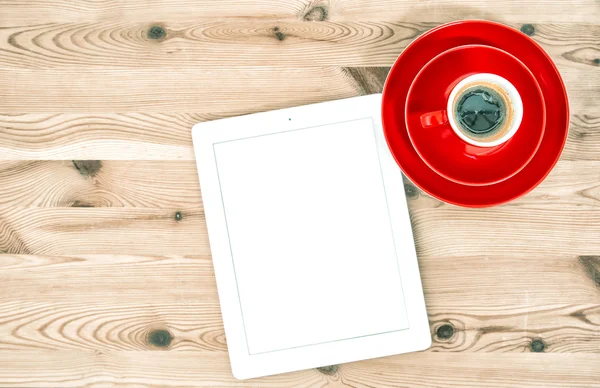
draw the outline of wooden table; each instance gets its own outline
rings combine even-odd
[[[361,387],[600,387],[600,25],[600,3],[596,0],[499,1],[401,0],[0,0],[0,325],[0,387],[211,386],[300,387],[329,385]],[[438,202],[406,183],[434,345],[428,351],[240,382],[231,376],[190,135],[191,125],[205,120],[379,92],[392,62],[410,41],[435,25],[462,18],[488,18],[519,28],[540,43],[556,60],[568,88],[572,110],[570,135],[562,158],[547,180],[526,197],[504,206],[482,210],[461,209]]]

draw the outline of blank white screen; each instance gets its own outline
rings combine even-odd
[[[215,155],[249,353],[254,354],[405,329],[408,324],[382,177],[371,118],[255,137],[215,144]]]

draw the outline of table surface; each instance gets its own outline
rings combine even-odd
[[[307,386],[402,387],[600,387],[600,11],[598,0],[548,1],[355,0],[0,0],[0,301],[0,387],[211,386],[298,387]],[[406,187],[434,343],[428,351],[322,368],[241,382],[231,376],[189,129],[195,122],[378,92],[396,56],[417,36],[440,23],[467,18],[488,18],[522,29],[546,49],[558,65],[568,88],[572,109],[569,138],[561,160],[545,182],[527,196],[504,206],[481,210],[461,209],[432,199],[407,182]]]

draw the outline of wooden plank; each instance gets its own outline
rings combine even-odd
[[[228,351],[218,301],[196,303],[140,304],[89,302],[83,300],[75,303],[12,302],[0,304],[0,329],[2,350],[24,351],[29,350],[80,350],[95,351],[136,350],[155,350],[164,346],[171,352],[215,353]],[[532,351],[532,342],[542,343],[546,353],[600,353],[600,334],[597,329],[600,322],[600,304],[592,305],[564,305],[543,306],[526,309],[508,308],[474,314],[446,308],[429,308],[429,313],[433,342],[427,353],[449,352],[480,353],[520,353]],[[451,325],[451,338],[437,335]],[[157,343],[155,339],[156,333],[166,333],[166,337]]]
[[[230,115],[251,113],[251,110],[237,110],[233,107],[233,112],[225,114],[178,114],[174,113],[118,114],[107,113],[103,114],[46,114],[0,115],[0,160],[35,160],[54,159],[77,160],[85,159],[136,160],[194,160],[191,136],[191,128],[195,123],[221,118]],[[276,100],[272,102],[282,108],[282,103]]]
[[[150,304],[105,304],[97,302],[89,303],[75,302],[46,304],[34,302],[13,302],[0,305],[1,332],[0,346],[2,350],[22,351],[27,350],[73,350],[100,351],[123,350],[154,350],[165,347],[174,352],[226,352],[227,348],[218,299],[211,302],[196,303]],[[586,353],[596,340],[586,343],[580,342],[579,338],[589,337],[584,326],[569,331],[576,339],[572,347]],[[155,340],[157,333],[165,333],[166,330],[169,334],[159,342]]]
[[[203,305],[202,311],[219,310],[211,256],[161,256],[91,255],[55,256],[9,255],[0,255],[0,303],[18,309],[19,303],[62,304],[77,303],[115,308],[124,305]],[[449,312],[468,314],[484,317],[488,314],[501,315],[510,312],[523,316],[528,311],[550,306],[582,305],[598,303],[599,289],[594,271],[600,272],[600,263],[596,256],[551,256],[541,254],[537,256],[489,257],[483,254],[452,258],[421,255],[419,261],[428,309],[431,314]],[[448,276],[459,271],[462,276]]]
[[[88,208],[17,208],[0,208],[0,252],[9,253],[60,254],[66,255],[83,253],[148,254],[209,254],[209,246],[203,209],[186,209]]]
[[[7,113],[116,113],[141,111],[178,113],[195,112],[202,114],[222,114],[231,110],[239,110],[241,106],[247,111],[265,110],[344,98],[359,95],[359,86],[351,76],[340,68],[305,68],[244,67],[240,68],[197,69],[181,69],[171,72],[164,72],[159,69],[140,69],[135,71],[88,69],[56,70],[0,70],[0,78],[4,80],[0,85],[0,92],[4,97],[0,103],[0,111]]]
[[[542,2],[534,0],[508,0],[502,1],[484,0],[469,0],[458,3],[452,0],[432,0],[425,2],[417,0],[398,1],[394,0],[264,0],[259,2],[250,0],[212,2],[208,0],[194,1],[190,0],[140,1],[115,0],[109,1],[82,0],[75,2],[60,0],[1,0],[0,5],[3,11],[0,15],[0,21],[7,23],[35,23],[41,20],[54,22],[61,21],[98,21],[118,18],[128,20],[176,20],[206,17],[210,18],[263,17],[282,19],[331,20],[335,21],[348,20],[413,20],[426,19],[439,22],[470,18],[535,23],[560,21],[597,23],[598,7],[594,0],[578,0],[576,11],[565,12],[564,2],[560,0],[547,0]]]
[[[227,0],[216,3],[205,0],[160,1],[120,0],[105,1],[85,0],[74,2],[66,0],[1,0],[0,5],[3,10],[1,20],[5,23],[23,23],[44,21],[49,22],[66,21],[70,22],[85,21],[99,21],[119,19],[130,20],[164,20],[200,18],[208,18],[269,17],[280,18],[293,17],[304,9],[306,3],[299,0],[265,0],[261,1],[243,0],[239,1]]]
[[[0,103],[0,112],[13,114],[32,113],[98,113],[155,112],[219,114],[242,109],[249,111],[266,110],[344,98],[373,93],[380,89],[369,87],[362,78],[344,68],[330,67],[285,68],[260,66],[260,67],[197,68],[163,72],[158,69],[140,69],[133,71],[106,69],[0,70],[0,78],[4,80],[0,85],[0,94],[4,95]],[[587,69],[562,67],[561,73],[572,96],[571,105],[573,112],[588,112],[593,116],[600,104],[595,97],[600,94],[600,82],[591,82],[594,78]],[[379,73],[373,82],[383,84],[386,74]]]
[[[176,209],[203,208],[195,161],[70,161],[0,161],[0,207],[111,207]],[[600,203],[600,161],[570,161],[562,159],[540,186],[524,197],[505,206],[536,208],[560,208],[567,214],[567,210],[597,209]],[[421,193],[407,180],[406,185],[410,210],[450,207]]]
[[[512,206],[504,206],[482,209],[469,209],[447,206],[434,209],[415,209],[410,212],[417,251],[419,255],[446,257],[481,256],[487,257],[506,256],[536,256],[540,255],[559,256],[600,252],[600,225],[600,210],[587,208],[563,210],[555,206],[532,208]]]
[[[382,358],[341,365],[327,374],[315,369],[244,381],[236,380],[232,377],[226,353],[205,354],[174,352],[125,351],[115,352],[51,351],[0,351],[0,359],[5,368],[0,383],[1,387],[38,387],[42,386],[65,387],[98,386],[156,387],[160,386],[181,387],[203,386],[218,387],[262,387],[271,388],[328,386],[337,387],[395,387],[440,388],[474,387],[484,380],[486,388],[527,387],[564,387],[566,382],[570,388],[589,388],[600,387],[600,373],[596,367],[600,359],[599,355],[547,354],[477,354],[421,353]]]
[[[161,25],[166,35],[158,40],[149,38],[148,33],[153,24],[139,22],[74,24],[70,23],[30,25],[0,29],[0,49],[4,54],[0,59],[0,68],[161,68],[176,68],[236,66],[241,64],[249,66],[327,66],[380,66],[379,63],[389,66],[408,43],[435,24],[350,22],[338,23],[310,23],[289,21],[248,19],[237,21],[210,21],[181,24],[173,23]]]
[[[569,136],[565,148],[561,157],[568,160],[597,160],[600,148],[600,110],[591,106],[587,113],[582,114],[578,114],[571,109],[571,121],[569,129]]]
[[[0,161],[0,206],[45,207],[131,207],[172,209],[195,208],[202,209],[201,195],[195,163],[191,161],[47,161],[22,162]],[[91,171],[88,166],[94,166]]]
[[[600,252],[600,210],[597,206],[598,196],[597,184],[593,172],[586,184],[577,180],[564,184],[567,190],[577,190],[575,196],[567,194],[561,199],[562,194],[555,189],[556,180],[548,181],[547,188],[552,194],[528,197],[505,206],[487,209],[467,209],[443,205],[438,202],[412,194],[409,204],[417,249],[420,255],[444,257],[476,256],[484,254],[489,256],[552,255],[562,256]],[[60,255],[102,253],[128,253],[158,255],[179,254],[201,254],[209,252],[205,221],[202,208],[179,209],[175,208],[54,208],[14,207],[0,208],[0,251],[11,253],[47,254]],[[68,199],[69,203],[86,206],[89,199],[92,204],[124,200],[120,192],[127,192],[118,187],[115,194],[102,193],[99,197],[88,199]],[[164,189],[165,193],[140,194],[141,188],[128,194],[132,200],[158,203],[165,200],[171,189]],[[575,163],[563,171],[576,175]],[[191,199],[198,193],[195,188],[184,196]],[[556,204],[571,204],[562,208]],[[17,189],[16,198],[22,198]],[[189,168],[190,180],[194,176]],[[576,206],[584,202],[587,206]]]
[[[156,349],[156,345],[151,342],[153,333],[163,330],[169,331],[169,350],[190,352],[227,351],[218,302],[210,304],[205,302],[200,304],[187,303],[140,305],[88,303],[56,303],[50,304],[20,302],[0,305],[0,317],[4,320],[1,326],[2,340],[2,349],[21,350],[41,349],[50,350],[130,350]],[[600,320],[600,305],[570,305],[557,307],[541,307],[526,310],[510,309],[477,315],[463,313],[459,311],[430,309],[430,316],[434,342],[428,352],[529,352],[532,340],[543,340],[546,352],[569,353],[600,353],[600,337],[596,328]],[[453,326],[453,336],[449,339],[436,337],[436,329],[449,324]]]
[[[79,160],[84,159],[105,160],[195,160],[191,138],[191,127],[199,122],[262,111],[259,106],[253,110],[249,108],[238,110],[234,108],[225,113],[215,114],[186,113],[180,114],[170,113],[102,114],[30,114],[14,115],[0,114],[0,160]],[[568,140],[562,155],[561,160],[579,160],[600,161],[600,110],[592,105],[572,114]],[[289,107],[285,99],[276,99],[267,104],[272,108],[280,108]],[[376,69],[370,68],[365,72],[374,72]],[[575,105],[585,105],[575,101]],[[376,90],[378,84],[371,87]]]
[[[208,315],[216,314],[219,309],[212,261],[210,255],[192,256],[149,256],[109,255],[47,256],[0,254],[0,302],[6,306],[12,305],[18,311],[20,303],[34,305],[38,303],[68,307],[77,304],[101,306],[105,309],[118,309],[123,305],[155,306],[180,305],[195,305],[201,310],[193,311],[183,307],[180,312],[186,316],[208,313]],[[162,315],[159,308],[155,308],[155,314],[166,316],[178,315],[174,308]],[[587,289],[579,287],[581,301],[594,290]],[[202,319],[195,322],[201,324]]]
[[[397,22],[338,22],[308,23],[297,21],[243,19],[218,21],[211,20],[188,23],[161,23],[165,36],[158,40],[150,39],[148,34],[153,22],[59,23],[15,26],[0,29],[0,68],[103,68],[125,68],[129,69],[150,68],[200,68],[243,65],[250,66],[352,66],[391,66],[401,51],[415,38],[437,24],[433,23]],[[539,42],[560,66],[577,66],[589,72],[598,65],[594,62],[600,51],[600,26],[576,24],[539,24],[534,27],[533,38]],[[523,24],[510,24],[515,28],[520,29]]]
[[[225,351],[226,347],[212,263],[209,256],[163,257],[109,255],[63,256],[0,255],[0,348],[16,350],[94,350],[99,351],[149,349],[157,348],[150,339],[156,330],[166,330],[170,332],[168,350],[203,352]],[[454,259],[420,257],[420,263],[434,344],[428,352],[528,352],[533,339],[544,340],[545,352],[600,353],[600,312],[598,279],[592,278],[590,270],[600,271],[600,257],[583,256],[559,258],[537,257],[505,258],[466,257]],[[449,324],[455,329],[451,338],[440,338],[437,334],[439,327]],[[462,276],[447,276],[459,270]],[[499,283],[493,279],[509,279]]]

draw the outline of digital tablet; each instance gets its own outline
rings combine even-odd
[[[211,249],[232,370],[235,377],[243,379],[427,349],[432,343],[401,173],[387,147],[380,119],[381,95],[377,94],[201,123],[194,126],[192,134]]]

